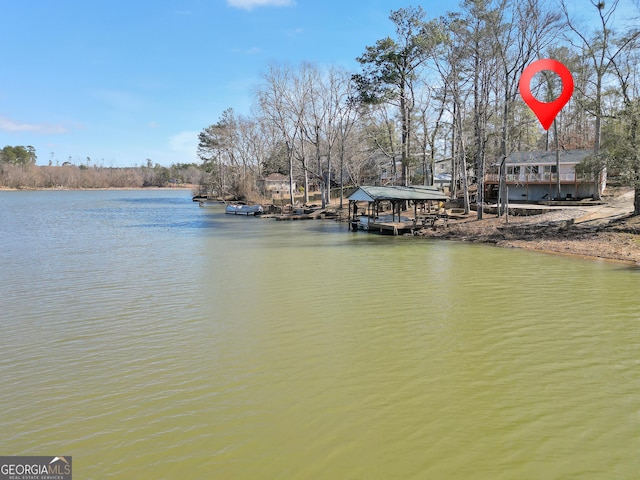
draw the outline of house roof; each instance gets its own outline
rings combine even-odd
[[[448,196],[442,192],[437,187],[429,186],[362,186],[347,198],[351,201],[366,201],[370,202],[384,200],[411,200],[415,201],[436,200],[448,201]]]
[[[506,160],[506,165],[520,165],[524,164],[537,165],[543,165],[547,164],[554,165],[556,164],[556,157],[555,150],[548,151],[516,152],[509,155]],[[578,150],[559,150],[559,159],[561,164],[576,164],[580,162],[594,152],[588,149],[580,149]]]
[[[265,181],[281,181],[288,180],[288,177],[280,173],[276,172],[271,174],[264,178]]]

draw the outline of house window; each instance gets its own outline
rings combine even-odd
[[[526,166],[526,173],[529,174],[537,174],[539,173],[539,169],[538,165],[529,165],[531,166]]]
[[[542,180],[545,181],[549,181],[556,180],[557,178],[557,169],[556,165],[547,165],[543,166],[543,173]]]
[[[509,181],[514,182],[519,180],[520,170],[520,166],[507,166],[506,169],[506,180]]]

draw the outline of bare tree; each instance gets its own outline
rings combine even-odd
[[[483,219],[484,197],[484,180],[488,134],[488,122],[492,115],[490,98],[492,93],[491,88],[492,81],[497,75],[498,67],[495,47],[492,37],[493,17],[496,13],[486,1],[476,2],[471,0],[467,0],[462,4],[466,11],[460,22],[464,25],[464,29],[459,29],[459,34],[463,35],[462,41],[466,46],[466,55],[471,82],[472,96],[474,155],[475,171],[477,186],[477,219]]]
[[[415,106],[415,88],[419,77],[418,72],[428,57],[427,53],[444,38],[438,33],[437,22],[428,23],[424,21],[425,13],[421,7],[407,7],[391,12],[390,18],[396,27],[396,39],[388,37],[378,41],[375,45],[366,47],[366,51],[358,60],[363,67],[363,72],[353,76],[363,102],[371,104],[387,102],[396,104],[399,110],[401,129],[401,148],[402,184],[407,185],[409,181],[409,166],[411,149],[410,145],[412,137],[411,117]]]
[[[546,48],[558,33],[560,16],[559,12],[544,11],[540,0],[502,0],[489,17],[491,24],[490,29],[493,39],[498,60],[499,75],[498,90],[502,90],[502,98],[500,138],[499,196],[498,215],[506,213],[507,198],[506,183],[506,158],[514,149],[510,136],[513,129],[512,109],[518,94],[518,81],[524,69],[538,52]]]
[[[612,64],[614,70],[619,83],[621,103],[614,118],[608,127],[609,131],[603,145],[608,154],[612,165],[617,171],[623,182],[634,187],[634,215],[640,215],[640,140],[639,136],[640,120],[640,46],[635,40],[625,52],[620,55]]]
[[[265,120],[273,124],[286,147],[286,152],[289,165],[289,183],[290,203],[294,204],[294,163],[295,147],[301,136],[302,120],[300,116],[300,110],[292,100],[291,86],[293,79],[292,71],[287,67],[271,65],[264,76],[265,84],[260,87],[257,93],[260,110]],[[305,192],[307,191],[308,183],[305,170]]]
[[[451,198],[456,199],[458,195],[458,181],[463,190],[463,204],[465,214],[470,212],[469,184],[468,182],[466,156],[467,158],[463,113],[467,100],[470,77],[466,73],[466,61],[467,51],[465,37],[466,22],[459,14],[452,13],[440,19],[445,31],[448,32],[442,48],[434,58],[436,68],[441,78],[442,88],[443,105],[446,104],[451,121]]]
[[[580,28],[570,14],[565,0],[561,0],[561,6],[568,26],[573,35],[568,37],[568,41],[575,47],[580,49],[585,57],[589,59],[593,73],[591,98],[592,96],[592,107],[589,112],[594,118],[594,133],[593,156],[596,163],[596,183],[599,187],[596,191],[598,199],[601,193],[602,180],[606,174],[606,166],[601,157],[602,127],[602,121],[604,116],[603,103],[603,94],[605,86],[605,80],[617,58],[626,49],[635,42],[640,34],[640,30],[635,26],[628,29],[622,34],[616,32],[613,27],[613,17],[619,4],[619,0],[613,0],[608,8],[602,0],[593,0],[589,2],[596,10],[599,23],[598,30],[590,36],[584,33],[585,28]]]
[[[338,151],[339,163],[340,203],[340,208],[343,208],[345,172],[345,167],[348,162],[348,158],[354,158],[358,153],[349,147],[357,142],[349,141],[355,136],[357,123],[360,117],[360,112],[357,102],[354,101],[355,92],[348,72],[340,70],[334,72],[337,81],[331,83],[335,85],[336,111],[336,118],[334,127],[336,132],[336,139]]]
[[[388,173],[383,180],[388,184],[395,185],[397,180],[397,161],[400,156],[399,137],[398,132],[399,128],[386,103],[371,105],[361,105],[363,127],[362,131],[366,136],[368,142],[372,147],[370,150],[372,154],[379,152],[386,160],[388,167],[383,169]]]

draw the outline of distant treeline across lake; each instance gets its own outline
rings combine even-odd
[[[166,167],[157,164],[153,166],[149,165],[141,167],[107,167],[95,165],[75,165],[67,163],[60,166],[39,166],[31,163],[27,164],[13,164],[5,162],[0,162],[0,188],[32,189],[45,188],[121,188],[164,187],[185,184],[197,184],[201,176],[201,169],[195,164],[176,164]]]

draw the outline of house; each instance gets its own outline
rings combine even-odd
[[[583,199],[597,196],[598,188],[603,189],[606,183],[606,178],[602,178],[600,182],[596,182],[594,175],[583,175],[576,173],[576,166],[583,160],[592,154],[592,150],[564,150],[559,152],[559,170],[556,160],[556,155],[555,151],[519,152],[509,155],[506,160],[506,181],[509,201],[541,201],[555,199]],[[499,164],[492,164],[485,176],[485,200],[494,201],[498,198],[499,184]],[[559,197],[557,191],[558,177],[561,189]]]
[[[433,184],[439,187],[450,187],[451,181],[451,168],[452,162],[451,158],[436,159],[433,166],[433,172],[428,172],[433,178]],[[392,172],[392,166],[389,165],[390,161],[386,156],[386,161],[381,161],[379,154],[376,161],[380,167],[380,185],[394,185],[401,184],[402,174],[402,164],[399,159],[394,161],[395,165],[395,179]],[[425,169],[422,160],[422,154],[415,154],[412,158],[413,167],[409,170],[409,177],[420,182],[425,178]]]
[[[451,185],[452,177],[450,173],[435,173],[433,181],[434,186],[440,187],[443,191],[447,192]]]
[[[289,195],[290,184],[289,181],[289,177],[286,176],[280,173],[273,173],[265,177],[262,181],[262,187],[265,195],[270,195],[274,197],[284,196]],[[296,184],[294,180],[293,187],[294,192],[296,188]]]

